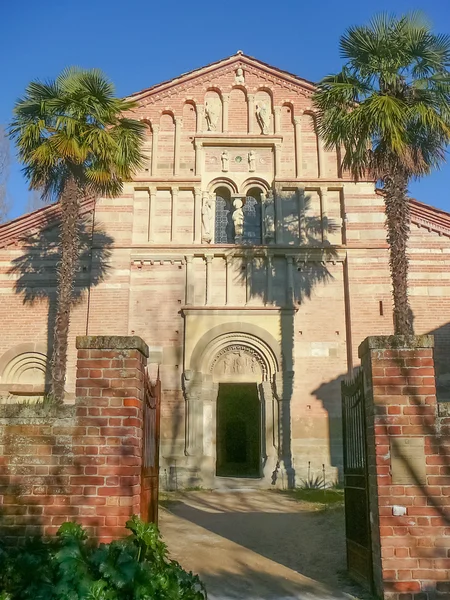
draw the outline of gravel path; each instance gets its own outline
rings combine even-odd
[[[198,573],[206,584],[209,597],[214,600],[243,599],[285,600],[289,599],[344,600],[354,597],[355,589],[343,583],[340,574],[345,570],[344,509],[337,507],[321,510],[314,504],[296,501],[286,496],[267,491],[231,492],[203,491],[178,494],[169,500],[160,515],[160,528],[172,556],[186,568]]]

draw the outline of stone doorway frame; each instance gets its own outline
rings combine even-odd
[[[242,322],[238,323],[227,323],[214,327],[198,341],[191,357],[189,369],[185,369],[183,379],[183,388],[186,404],[186,441],[185,450],[188,468],[201,471],[203,483],[213,487],[217,479],[216,472],[216,441],[217,437],[216,420],[219,383],[256,382],[258,390],[258,396],[261,403],[261,478],[255,480],[268,484],[272,483],[274,472],[279,468],[280,456],[280,420],[282,416],[282,402],[276,390],[282,390],[281,355],[279,345],[269,332],[256,325]],[[223,354],[238,349],[253,357],[261,371],[249,379],[249,373],[237,377],[229,376],[222,378],[214,372],[214,366]]]

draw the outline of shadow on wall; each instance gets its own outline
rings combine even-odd
[[[9,274],[14,275],[16,280],[14,287],[15,293],[21,296],[25,305],[34,306],[44,301],[48,306],[47,329],[47,358],[45,381],[45,389],[48,394],[51,379],[50,360],[52,354],[56,307],[57,266],[60,258],[59,225],[56,224],[22,240],[23,244],[23,251],[19,257],[13,260]],[[94,214],[90,217],[86,217],[79,220],[79,261],[73,293],[73,306],[78,304],[88,295],[88,312],[90,290],[104,280],[108,272],[113,238],[106,234],[102,227],[94,221]]]
[[[281,365],[278,380],[273,382],[279,407],[278,461],[271,480],[275,485],[285,472],[287,476],[287,487],[295,487],[296,481],[292,457],[291,412],[291,402],[293,394],[295,370],[294,357],[294,327],[296,308],[307,299],[311,299],[314,288],[318,285],[325,285],[333,278],[326,264],[337,259],[337,251],[328,239],[328,234],[340,231],[340,226],[331,219],[311,213],[311,197],[303,195],[300,199],[296,192],[282,192],[282,206],[296,206],[296,213],[283,221],[283,235],[286,240],[284,244],[269,246],[259,246],[239,245],[228,251],[231,256],[240,258],[242,263],[237,282],[246,289],[247,304],[278,306],[280,310]],[[199,483],[198,475],[202,467],[201,462],[192,457],[189,463],[190,476],[185,483],[189,487],[196,487]],[[172,449],[176,450],[175,441],[185,427],[181,421],[185,418],[182,411],[177,411],[172,422]],[[163,473],[161,483],[171,489],[176,487],[176,465],[171,474]],[[331,464],[340,464],[334,461],[334,456],[332,451]],[[267,283],[271,280],[270,291]]]

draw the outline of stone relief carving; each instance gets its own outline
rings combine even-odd
[[[256,167],[256,155],[254,151],[252,150],[249,151],[248,155],[249,171],[252,172],[254,172]]]
[[[270,130],[270,121],[271,117],[269,109],[265,101],[262,101],[257,104],[256,109],[256,117],[259,124],[261,128],[263,134],[265,135],[269,134]]]
[[[220,112],[220,100],[216,98],[212,98],[207,100],[205,104],[205,117],[208,131],[216,131]]]
[[[234,200],[233,205],[235,209],[233,213],[232,218],[234,226],[235,238],[235,243],[239,243],[242,241],[243,231],[244,217],[243,208],[243,204],[242,199],[238,198]]]
[[[229,168],[229,159],[228,152],[225,150],[224,150],[221,155],[222,170],[223,172],[227,172]]]
[[[264,236],[266,243],[273,243],[275,236],[275,212],[273,192],[271,190],[267,196],[263,205],[264,213],[263,224],[264,222]]]
[[[210,243],[212,239],[213,219],[213,212],[212,203],[209,194],[205,194],[203,198],[202,207],[202,242]]]
[[[253,349],[241,344],[232,344],[222,349],[215,358],[211,365],[210,371],[216,373],[220,376],[226,376],[235,377],[253,375],[257,377],[264,377],[267,369],[261,356]]]
[[[235,83],[238,84],[245,84],[245,78],[243,70],[240,66],[236,71],[235,74]]]

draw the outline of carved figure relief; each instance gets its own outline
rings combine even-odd
[[[269,134],[270,130],[270,121],[271,117],[269,109],[266,102],[262,101],[257,104],[256,109],[256,117],[259,124],[261,128],[263,134],[265,135]]]
[[[238,84],[245,84],[245,78],[243,70],[240,66],[236,71],[235,74],[235,83]]]
[[[234,200],[233,205],[235,209],[233,213],[232,218],[234,226],[235,238],[235,243],[239,243],[242,241],[244,220],[243,203],[241,199],[238,198]]]
[[[220,100],[216,98],[212,98],[207,100],[205,104],[205,117],[208,131],[216,131],[220,112]]]
[[[210,243],[212,239],[213,213],[212,203],[209,195],[204,195],[202,205],[202,242]]]
[[[222,170],[223,172],[227,172],[229,168],[229,159],[228,152],[225,150],[224,150],[221,155]]]
[[[248,154],[249,171],[252,172],[254,172],[256,167],[256,156],[254,151],[252,149]]]
[[[264,208],[264,217],[263,221],[264,225],[264,236],[266,243],[270,243],[274,241],[275,235],[275,217],[274,200],[273,193],[270,191],[266,198],[263,206]]]
[[[264,378],[266,369],[260,356],[252,349],[240,344],[233,344],[233,345],[223,348],[211,365],[211,371],[220,377],[241,379],[249,376],[253,376],[257,379]]]

